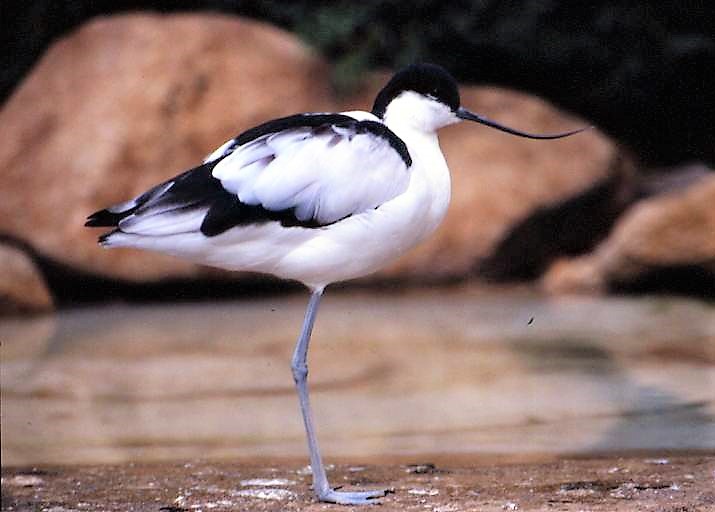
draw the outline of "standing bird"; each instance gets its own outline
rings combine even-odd
[[[154,187],[135,198],[89,215],[86,226],[116,228],[98,238],[104,247],[133,247],[162,252],[206,265],[232,270],[261,272],[301,282],[312,291],[292,360],[292,369],[306,431],[315,493],[319,501],[353,505],[374,503],[374,498],[385,496],[386,490],[342,492],[330,488],[318,446],[309,402],[307,354],[311,334],[322,293],[328,284],[368,275],[409,250],[435,230],[446,213],[450,197],[450,173],[438,143],[437,130],[462,120],[474,121],[519,136],[537,139],[553,139],[571,135],[582,130],[549,135],[535,135],[505,127],[462,108],[457,84],[448,72],[434,64],[415,64],[396,73],[377,96],[371,112],[304,113],[272,120],[243,132],[214,151],[200,165]]]

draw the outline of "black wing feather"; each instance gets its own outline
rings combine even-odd
[[[406,145],[400,138],[385,125],[379,122],[367,120],[359,121],[347,115],[331,113],[317,114],[308,114],[302,113],[272,120],[247,130],[236,137],[219,158],[224,158],[233,152],[238,147],[264,136],[286,130],[298,128],[321,128],[331,126],[353,129],[357,133],[370,133],[387,140],[393,149],[397,152],[408,167],[412,166],[412,160]]]
[[[121,221],[133,216],[169,214],[173,211],[195,208],[207,210],[199,230],[207,237],[216,236],[236,226],[273,221],[279,222],[284,226],[298,226],[308,228],[318,228],[329,224],[321,224],[313,220],[302,221],[296,218],[293,208],[279,211],[268,210],[259,205],[248,205],[240,202],[236,196],[224,189],[220,181],[212,175],[214,167],[237,148],[258,138],[285,130],[308,127],[318,130],[332,126],[350,129],[356,133],[369,133],[385,139],[400,156],[408,168],[413,163],[405,143],[384,124],[373,121],[358,121],[351,117],[340,114],[298,114],[273,120],[250,129],[242,133],[216,158],[181,174],[152,188],[129,203],[126,209],[121,209],[121,205],[97,211],[88,217],[85,225],[91,227],[117,227],[121,232]],[[100,242],[110,236],[111,232],[100,237]]]
[[[107,209],[103,209],[93,213],[87,219],[85,223],[85,227],[108,227],[117,226],[119,221],[133,212],[129,210],[125,212],[116,213],[112,212]]]

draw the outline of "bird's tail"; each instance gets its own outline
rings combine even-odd
[[[112,231],[106,232],[99,236],[98,241],[100,245],[108,247],[112,245],[112,236],[120,232],[118,227],[120,222],[127,217],[133,214],[137,207],[136,205],[130,205],[131,201],[97,211],[88,216],[84,226],[91,227],[115,227]]]
[[[111,246],[113,235],[120,233],[120,223],[125,219],[131,216],[141,207],[147,203],[153,198],[163,193],[166,189],[170,187],[170,183],[165,182],[130,200],[95,212],[88,216],[84,226],[89,227],[112,227],[117,228],[101,235],[97,242],[103,246]]]

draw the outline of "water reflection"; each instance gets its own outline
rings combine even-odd
[[[327,295],[317,323],[311,353],[311,379],[319,431],[326,455],[345,457],[437,453],[529,454],[582,453],[639,449],[714,449],[715,441],[715,309],[703,303],[678,299],[571,299],[554,301],[522,294],[487,295],[469,289],[380,296],[359,293]],[[302,457],[306,451],[289,366],[292,345],[302,319],[305,297],[294,296],[228,303],[106,307],[67,311],[52,317],[0,320],[2,347],[2,464],[20,464],[265,456]]]

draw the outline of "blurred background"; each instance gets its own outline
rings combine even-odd
[[[99,232],[82,227],[87,214],[133,196],[195,164],[225,140],[266,119],[303,111],[369,110],[376,93],[396,68],[419,60],[442,64],[460,81],[463,105],[510,126],[533,132],[554,132],[591,124],[597,129],[551,143],[519,139],[482,127],[454,125],[439,135],[453,176],[453,201],[443,227],[427,242],[375,276],[331,287],[319,316],[310,360],[317,420],[328,456],[445,453],[510,455],[618,452],[637,450],[712,450],[715,446],[715,138],[715,9],[706,2],[449,2],[36,1],[1,5],[0,128],[0,338],[2,342],[2,464],[75,463],[203,457],[303,456],[305,449],[288,364],[307,296],[298,285],[262,276],[228,273],[130,249],[104,250],[95,245]]]

